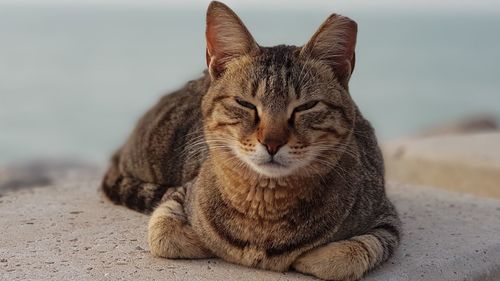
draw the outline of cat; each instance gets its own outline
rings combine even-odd
[[[144,213],[152,213],[148,227],[148,240],[151,253],[158,257],[191,259],[218,257],[236,264],[277,271],[293,270],[327,280],[357,280],[389,258],[399,245],[401,224],[396,211],[385,192],[383,159],[372,127],[363,117],[350,95],[348,83],[354,68],[357,24],[349,18],[335,14],[331,15],[303,47],[290,46],[260,47],[240,19],[230,8],[219,2],[210,2],[207,13],[206,38],[206,58],[208,69],[201,78],[187,83],[185,87],[163,98],[142,117],[128,140],[115,154],[102,183],[103,192],[114,202]]]

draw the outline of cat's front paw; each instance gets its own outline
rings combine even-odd
[[[185,192],[181,187],[178,190],[170,194],[163,203],[158,206],[151,216],[148,227],[148,241],[151,253],[156,256],[175,259],[176,258],[205,258],[213,256],[203,245],[187,220],[183,207]]]
[[[325,280],[346,281],[352,281],[359,280],[368,271],[370,266],[368,253],[359,243],[348,241],[337,242],[331,243],[326,246],[314,249],[301,256],[294,262],[293,266],[296,271],[312,275]]]
[[[185,223],[185,217],[178,202],[170,200],[165,202],[158,207],[156,209],[151,216],[148,227],[148,240],[151,253],[156,256],[168,258],[178,258],[180,249],[177,248],[175,241],[178,236],[182,235],[181,231],[183,230],[182,224]]]

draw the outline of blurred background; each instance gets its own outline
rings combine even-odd
[[[139,117],[163,95],[200,76],[205,67],[204,18],[209,1],[157,1],[69,0],[65,1],[31,0],[0,0],[0,165],[34,159],[80,159],[90,162],[105,163],[112,151],[123,142]],[[486,0],[450,1],[367,0],[359,1],[306,1],[240,1],[224,1],[237,12],[260,44],[266,46],[281,44],[303,45],[331,12],[341,13],[357,21],[359,26],[356,69],[350,85],[352,95],[368,119],[372,121],[382,142],[420,133],[439,124],[474,116],[486,116],[494,120],[500,113],[500,2]]]

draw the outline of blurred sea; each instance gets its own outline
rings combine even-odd
[[[162,95],[199,76],[204,68],[204,10],[173,10],[166,7],[119,8],[109,7],[27,7],[1,6],[0,11],[0,163],[37,157],[72,156],[94,161],[103,161],[122,143],[140,115]],[[355,100],[376,128],[381,139],[386,140],[410,134],[439,122],[451,120],[464,115],[485,112],[500,115],[500,17],[494,14],[488,15],[445,14],[420,12],[399,14],[379,11],[346,14],[359,23],[356,71],[351,81],[351,92]],[[330,11],[267,11],[237,10],[259,44],[267,46],[281,43],[300,45],[306,42],[320,24],[328,15]]]

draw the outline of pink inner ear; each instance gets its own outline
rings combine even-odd
[[[207,43],[206,50],[207,62],[207,66],[210,67],[211,59],[211,57],[216,56],[215,51],[220,47],[216,45],[215,30],[214,26],[215,24],[211,14],[207,14],[206,36],[206,45]]]
[[[211,70],[209,71],[217,77],[223,70],[223,66],[225,58],[226,59],[223,55],[224,46],[219,43],[217,39],[217,33],[215,26],[218,24],[213,22],[217,19],[213,19],[209,16],[207,17],[206,38],[206,45],[207,43],[206,52],[206,59],[207,67]],[[221,54],[217,52],[223,52]]]
[[[224,71],[227,63],[236,57],[251,53],[258,51],[258,47],[253,38],[237,15],[228,7],[221,3],[217,2],[212,2],[209,7],[207,13],[206,40],[207,45],[206,52],[206,61],[210,71],[213,75],[217,76]]]
[[[216,46],[214,46],[215,38],[213,30],[213,26],[210,20],[210,19],[207,18],[206,37],[206,45],[207,43],[206,50],[206,59],[207,67],[210,67],[211,59],[213,55],[214,57],[214,51],[216,50]]]

